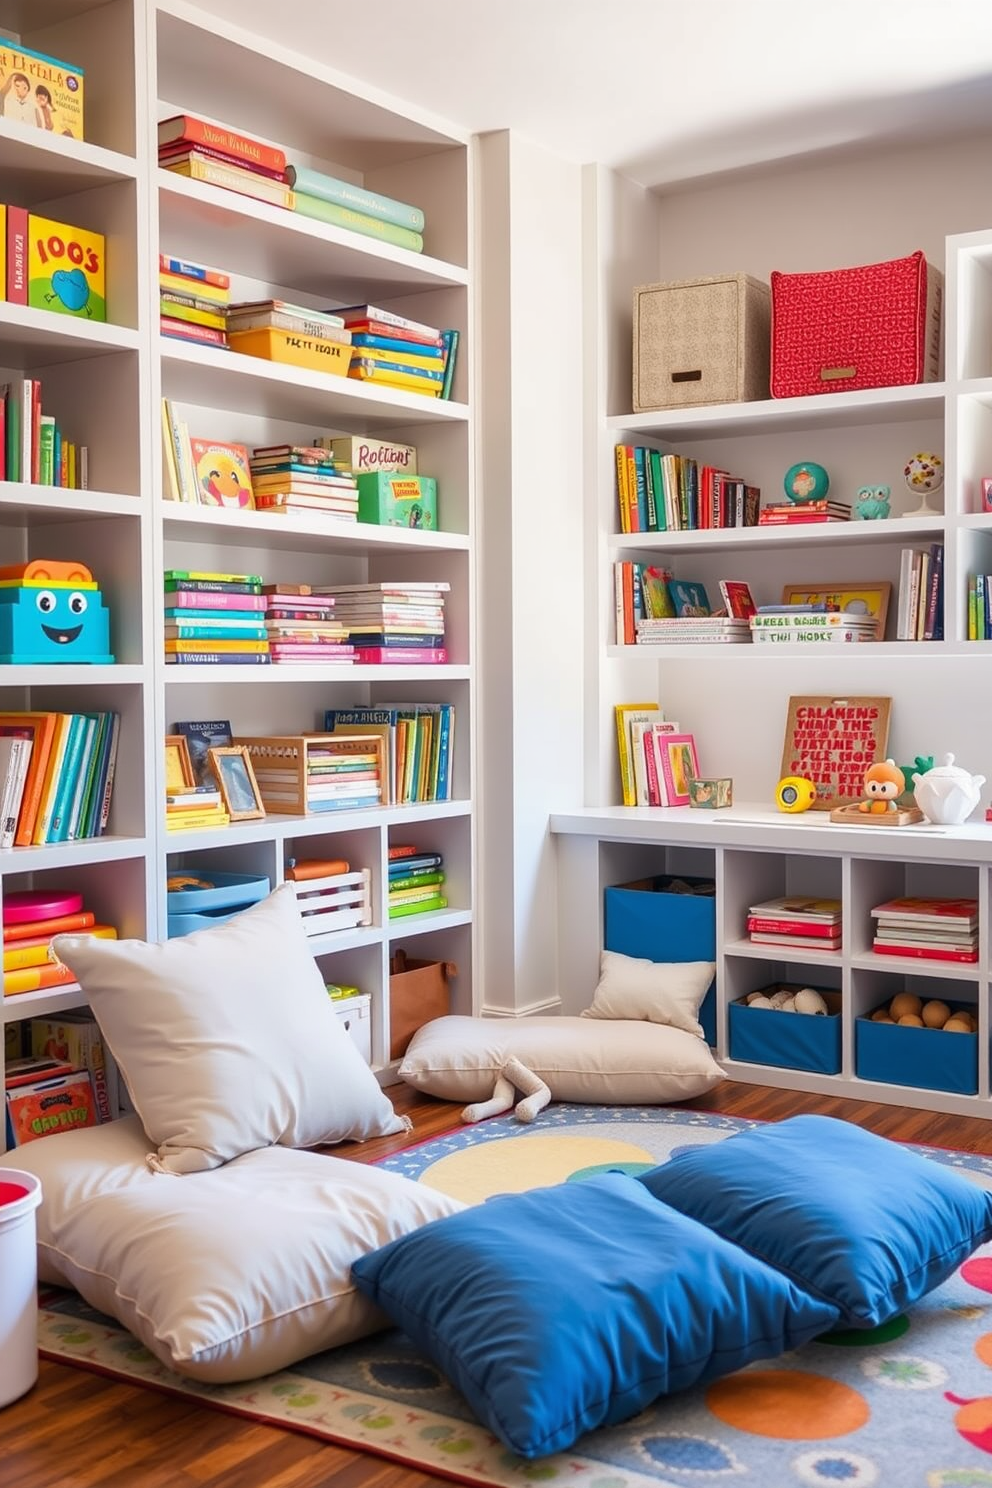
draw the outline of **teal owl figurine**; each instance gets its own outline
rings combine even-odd
[[[873,486],[864,486],[858,489],[852,515],[855,519],[868,520],[881,519],[889,516],[891,488],[887,485],[877,485]]]

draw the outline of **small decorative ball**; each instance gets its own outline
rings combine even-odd
[[[757,995],[751,997],[748,1002],[748,1006],[752,1008],[765,1009],[773,1010],[773,1005],[770,999],[764,995]]]
[[[785,1001],[780,1004],[777,1010],[787,1013],[796,1013],[795,1000],[794,996],[789,996]]]
[[[950,1017],[950,1010],[947,1004],[939,1000],[931,1000],[924,1004],[921,1015],[923,1022],[928,1028],[942,1029]]]
[[[899,1026],[924,1027],[923,1020],[919,1015],[913,1014],[905,1014],[897,1020]]]
[[[797,463],[790,467],[785,474],[783,483],[785,492],[789,500],[800,504],[826,497],[829,487],[829,476],[827,470],[818,463],[808,461]]]
[[[892,998],[889,1009],[889,1013],[894,1020],[899,1021],[904,1015],[919,1015],[922,1007],[921,999],[917,995],[908,993],[899,993]]]
[[[785,989],[780,989],[773,993],[770,1000],[773,1007],[778,1008],[791,999],[793,994]]]
[[[795,1000],[795,1009],[796,1013],[820,1016],[825,1016],[828,1012],[827,1004],[822,996],[817,990],[810,988],[803,988],[796,993]]]
[[[908,461],[904,469],[904,477],[905,483],[911,492],[918,495],[939,490],[943,483],[943,463],[941,457],[934,453],[925,451],[914,454]]]
[[[947,1020],[943,1027],[944,1031],[956,1033],[968,1033],[972,1032],[970,1022],[960,1015],[954,1015]]]

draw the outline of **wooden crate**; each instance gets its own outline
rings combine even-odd
[[[289,736],[238,737],[234,742],[248,749],[264,806],[268,813],[303,815],[327,814],[350,806],[349,796],[343,796],[331,806],[314,804],[307,791],[309,771],[317,756],[332,748],[335,756],[344,758],[358,754],[375,755],[376,780],[371,782],[378,794],[377,805],[387,799],[385,791],[386,767],[384,739],[379,735],[334,735],[327,732]]]
[[[306,935],[316,936],[368,925],[372,923],[371,900],[371,871],[367,868],[319,878],[291,882],[295,891]]]

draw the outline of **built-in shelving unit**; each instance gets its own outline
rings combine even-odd
[[[40,556],[81,559],[93,568],[111,613],[113,666],[0,666],[0,708],[108,708],[123,715],[109,834],[94,840],[0,852],[0,892],[27,887],[74,887],[124,935],[153,939],[166,936],[166,875],[179,868],[264,872],[276,887],[292,855],[343,857],[372,871],[373,924],[313,941],[326,980],[355,983],[372,995],[372,1064],[389,1079],[389,956],[399,946],[458,965],[454,1011],[472,1011],[475,956],[474,575],[472,160],[469,138],[287,48],[215,21],[195,5],[137,0],[0,0],[0,26],[32,48],[77,62],[86,74],[86,143],[0,122],[0,198],[108,235],[108,320],[99,325],[0,302],[0,380],[30,372],[90,452],[89,491],[0,482],[0,565]],[[235,734],[313,731],[328,707],[420,701],[452,703],[456,714],[452,801],[311,817],[273,816],[209,832],[165,833],[161,738],[177,719],[230,719]],[[161,577],[165,566],[261,573],[267,583],[446,579],[448,666],[166,668],[163,655]],[[169,397],[193,435],[247,444],[311,443],[315,435],[369,435],[417,445],[420,470],[438,477],[441,530],[428,533],[181,506],[163,499],[160,398]],[[445,402],[159,337],[159,251],[230,272],[233,300],[281,297],[319,309],[366,301],[462,333],[453,397]],[[416,254],[159,170],[156,121],[185,111],[284,147],[292,159],[424,207],[425,253]],[[388,848],[409,841],[444,853],[449,909],[389,922],[386,900]],[[80,1004],[78,988],[8,997],[1,1006],[4,1023]]]

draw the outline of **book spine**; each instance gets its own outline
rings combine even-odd
[[[28,244],[28,213],[26,208],[8,204],[6,208],[6,298],[11,304],[26,305],[28,298],[28,279],[27,266]]]
[[[0,848],[8,848],[13,845],[20,797],[30,752],[30,740],[14,737],[11,741],[11,746],[0,804]],[[18,780],[22,783],[18,789]]]
[[[160,253],[159,260],[160,271],[184,278],[199,280],[203,283],[210,284],[222,289],[230,289],[230,276],[223,272],[175,258]]]
[[[120,714],[114,713],[111,719],[111,726],[109,732],[109,744],[107,752],[107,764],[102,796],[99,821],[95,835],[102,835],[106,830],[109,821],[117,759],[120,728],[121,722]]]
[[[181,115],[174,121],[164,121],[159,126],[159,145],[166,145],[182,139],[194,146],[200,145],[222,151],[238,160],[242,166],[250,169],[255,164],[284,175],[286,168],[286,159],[284,151],[231,130],[225,129],[187,115]],[[173,131],[165,126],[173,124],[177,126]]]
[[[749,931],[790,935],[794,934],[829,939],[838,937],[840,925],[824,925],[820,922],[803,920],[778,920],[749,915],[747,919],[747,927]]]
[[[159,148],[158,155],[159,166],[168,169],[173,163],[184,163],[193,157],[210,159],[241,169],[250,169],[252,174],[285,185],[285,172],[253,163],[249,168],[243,159],[220,150],[200,144],[193,145],[186,141],[177,141]]]
[[[226,348],[228,344],[226,332],[214,327],[198,325],[163,314],[161,314],[159,324],[161,334],[177,339],[186,340]]]
[[[174,167],[176,173],[202,183],[214,185],[281,208],[293,210],[293,192],[280,182],[258,175],[238,165],[229,165],[220,161],[192,154],[187,163]]]
[[[171,652],[164,658],[169,665],[190,664],[203,664],[208,665],[225,664],[270,664],[270,656],[266,653],[234,653],[211,652],[179,653]]]
[[[447,908],[448,900],[443,897],[439,896],[420,903],[391,905],[388,909],[388,919],[398,918],[413,914]]]
[[[425,226],[425,216],[421,209],[311,169],[290,164],[286,170],[286,179],[296,192],[361,213],[399,227],[422,233]]]
[[[456,328],[449,328],[442,331],[442,337],[444,356],[444,364],[443,379],[441,395],[442,399],[451,399],[454,376],[460,337],[460,331]]]
[[[304,193],[297,192],[292,194],[293,199],[287,204],[300,215],[364,235],[371,236],[416,253],[423,252],[423,238],[420,233]]]

